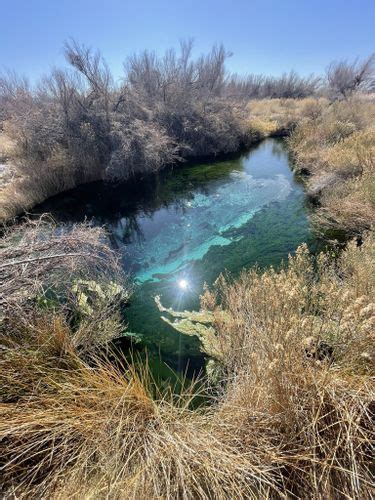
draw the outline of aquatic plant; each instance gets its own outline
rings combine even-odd
[[[218,348],[217,344],[215,331],[212,325],[214,321],[214,315],[208,311],[202,310],[198,312],[192,311],[175,311],[171,308],[165,308],[161,302],[160,296],[155,296],[155,302],[160,312],[166,313],[173,318],[171,319],[162,314],[161,319],[171,326],[175,330],[185,335],[192,336],[196,336],[199,340],[201,344],[201,350],[210,357],[220,360],[222,354]]]
[[[93,316],[96,307],[101,307],[115,303],[124,303],[128,302],[130,295],[129,291],[119,284],[113,281],[107,283],[101,284],[94,280],[87,280],[79,279],[73,281],[71,289],[76,298],[78,307],[78,313],[88,317]]]

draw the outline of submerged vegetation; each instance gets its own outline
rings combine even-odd
[[[278,79],[252,76],[242,79],[225,74],[226,50],[215,46],[209,55],[191,60],[191,43],[182,44],[180,54],[170,51],[162,58],[148,52],[127,59],[125,80],[117,86],[101,56],[74,43],[65,47],[69,70],[56,70],[35,89],[13,74],[1,80],[1,112],[0,161],[8,162],[2,174],[1,216],[4,221],[63,190],[97,179],[126,179],[152,172],[169,163],[195,157],[208,157],[231,152],[270,135],[287,135],[296,173],[301,175],[316,206],[313,217],[322,234],[332,240],[343,231],[347,246],[313,256],[303,244],[281,269],[245,269],[237,279],[221,276],[201,295],[199,312],[173,311],[156,302],[166,321],[182,334],[196,336],[207,359],[207,370],[199,380],[166,387],[156,381],[144,362],[126,352],[119,353],[113,339],[127,336],[131,346],[136,334],[127,331],[126,310],[133,288],[104,230],[87,224],[56,228],[49,219],[29,221],[5,229],[0,248],[1,359],[0,447],[1,495],[5,498],[317,498],[371,498],[373,490],[374,333],[375,329],[374,209],[375,119],[373,57],[361,63],[332,63],[324,81],[291,73]]]

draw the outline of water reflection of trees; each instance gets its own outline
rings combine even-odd
[[[118,219],[117,223],[113,224],[110,228],[113,237],[116,241],[117,245],[115,246],[126,245],[135,242],[139,244],[145,239],[143,233],[139,224],[137,215],[133,214],[132,216],[124,217]]]
[[[109,229],[111,242],[117,247],[133,243],[141,243],[145,240],[139,220],[147,217],[152,218],[155,213],[162,209],[173,210],[184,213],[188,208],[187,203],[193,199],[195,195],[200,194],[208,196],[213,185],[217,182],[224,182],[234,170],[239,170],[242,166],[240,159],[242,155],[234,155],[230,159],[198,165],[184,165],[165,170],[153,175],[118,184],[99,182],[85,185],[57,196],[42,205],[39,210],[50,212],[57,221],[74,223],[89,219],[96,225],[105,225]]]
[[[281,138],[271,138],[263,140],[260,144],[251,148],[247,151],[245,156],[248,161],[254,156],[260,152],[260,149],[265,148],[263,149],[271,148],[272,155],[278,159],[283,159],[288,152],[286,142]]]

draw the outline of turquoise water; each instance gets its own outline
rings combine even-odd
[[[235,276],[243,268],[257,264],[262,267],[278,264],[303,241],[312,241],[304,190],[290,170],[288,154],[283,141],[269,138],[244,154],[224,160],[184,166],[167,170],[156,176],[140,181],[114,186],[97,183],[81,187],[52,199],[41,208],[52,213],[57,220],[74,222],[89,218],[96,224],[105,224],[110,231],[112,243],[122,254],[124,268],[136,283],[134,295],[130,306],[126,311],[126,320],[130,331],[140,334],[149,351],[175,369],[182,370],[188,365],[192,369],[202,367],[203,361],[196,339],[178,334],[161,320],[153,297],[161,294],[163,305],[177,309],[190,309],[199,307],[199,297],[204,283],[212,283],[222,271],[228,271]]]

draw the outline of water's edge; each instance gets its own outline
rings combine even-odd
[[[198,164],[189,163],[166,169],[157,175],[141,181],[109,186],[104,183],[86,185],[56,196],[40,206],[34,212],[50,212],[58,223],[73,223],[88,219],[97,225],[105,225],[110,231],[112,244],[122,253],[125,270],[131,272],[137,284],[126,317],[129,331],[139,334],[158,366],[167,364],[180,371],[188,368],[190,372],[201,368],[205,362],[195,338],[177,334],[170,326],[162,322],[154,301],[154,295],[162,295],[164,304],[177,309],[191,309],[199,307],[199,297],[204,283],[211,284],[225,269],[234,276],[242,270],[256,264],[262,267],[277,266],[303,242],[314,243],[308,220],[308,201],[301,181],[293,174],[287,149],[282,139],[266,139],[246,152],[217,161]]]

